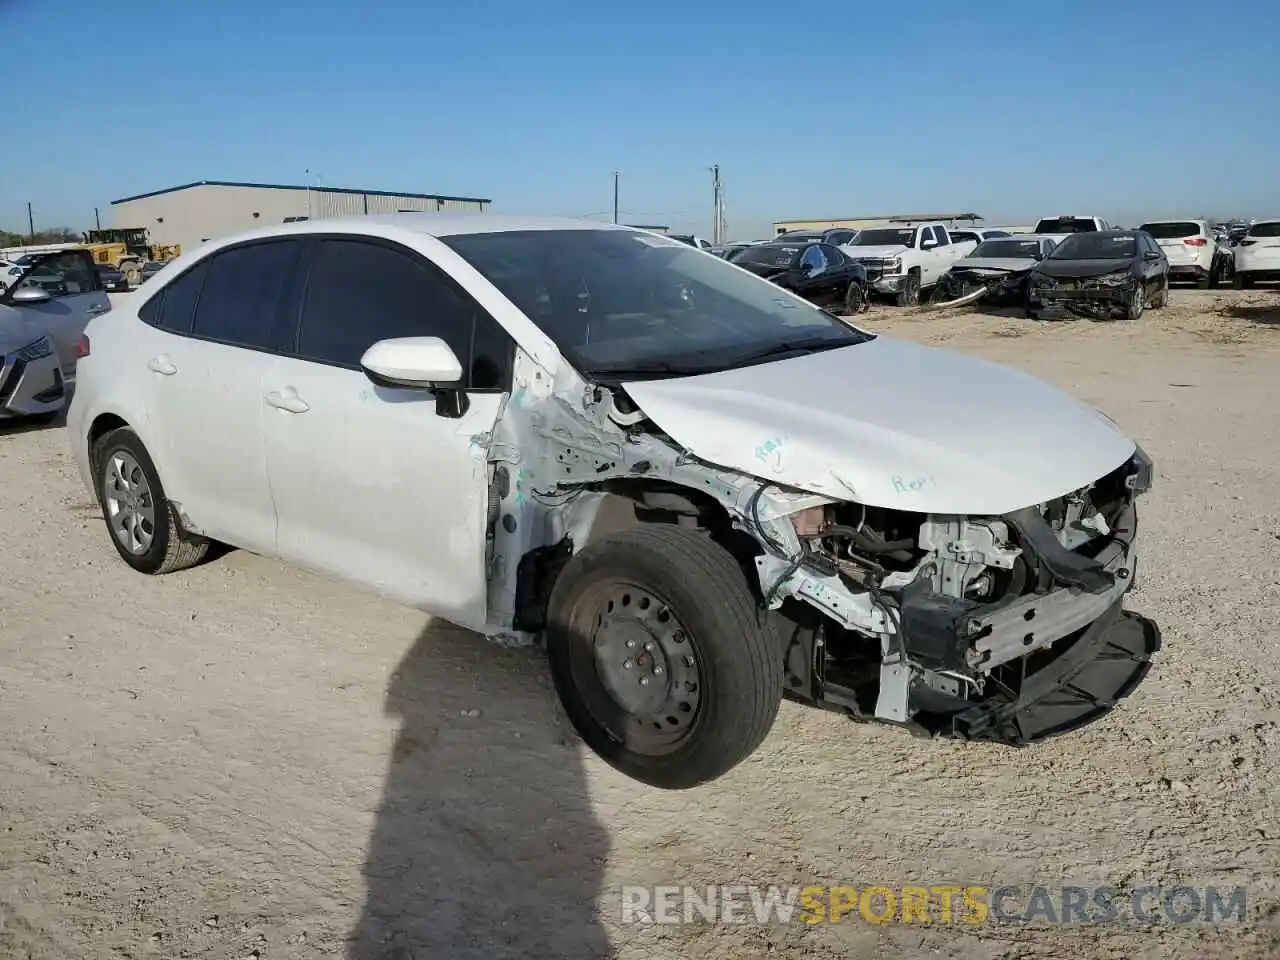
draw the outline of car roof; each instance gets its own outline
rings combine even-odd
[[[315,219],[290,223],[275,224],[212,241],[211,244],[220,246],[249,239],[321,233],[347,233],[369,235],[385,235],[408,232],[439,238],[447,236],[542,230],[616,230],[651,235],[650,232],[618,224],[570,218],[501,215],[490,213],[452,213],[410,212]]]

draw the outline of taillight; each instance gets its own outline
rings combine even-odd
[[[84,358],[90,355],[91,349],[90,341],[87,335],[82,334],[77,341],[76,346],[76,353],[77,359]]]
[[[1207,240],[1203,237],[1192,237],[1184,239],[1183,243],[1187,245],[1197,247],[1202,247],[1207,245]]]

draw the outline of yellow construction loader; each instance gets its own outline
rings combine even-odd
[[[148,231],[144,228],[120,228],[88,231],[84,236],[83,246],[91,252],[95,263],[113,266],[123,272],[132,287],[140,283],[142,266],[149,261],[165,262],[178,256],[182,250],[179,244],[154,244],[149,241]]]

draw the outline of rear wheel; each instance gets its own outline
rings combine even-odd
[[[164,574],[193,566],[205,557],[210,545],[209,540],[189,534],[181,527],[174,507],[167,499],[155,467],[144,445],[131,429],[122,427],[105,434],[96,441],[91,452],[91,460],[98,497],[113,544],[124,561],[137,571],[149,574]]]
[[[588,746],[616,769],[649,785],[669,789],[687,789],[720,777],[754,751],[771,729],[782,697],[781,655],[758,615],[757,603],[743,569],[732,556],[697,530],[654,524],[624,531],[589,545],[572,558],[557,579],[549,604],[545,639],[552,677],[567,715]]]
[[[1252,278],[1246,273],[1236,272],[1233,277],[1233,288],[1238,290],[1250,288],[1252,285]]]
[[[1169,296],[1169,278],[1166,276],[1160,291],[1152,300],[1150,305],[1152,309],[1159,309],[1163,308],[1167,305]]]

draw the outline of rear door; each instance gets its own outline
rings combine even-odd
[[[252,242],[216,252],[176,278],[142,308],[145,312],[158,300],[158,311],[149,321],[154,327],[139,343],[139,376],[147,379],[153,453],[166,493],[203,533],[253,552],[272,554],[275,549],[275,510],[267,473],[262,424],[268,410],[263,399],[263,378],[286,339],[290,304],[296,313],[296,269],[304,242],[286,238]]]
[[[6,302],[19,287],[42,288],[52,296],[48,302],[33,304],[9,304],[49,334],[57,352],[64,379],[73,379],[76,363],[76,344],[89,320],[111,309],[109,297],[99,277],[91,255],[87,250],[66,250],[47,255],[28,268],[4,297]]]

